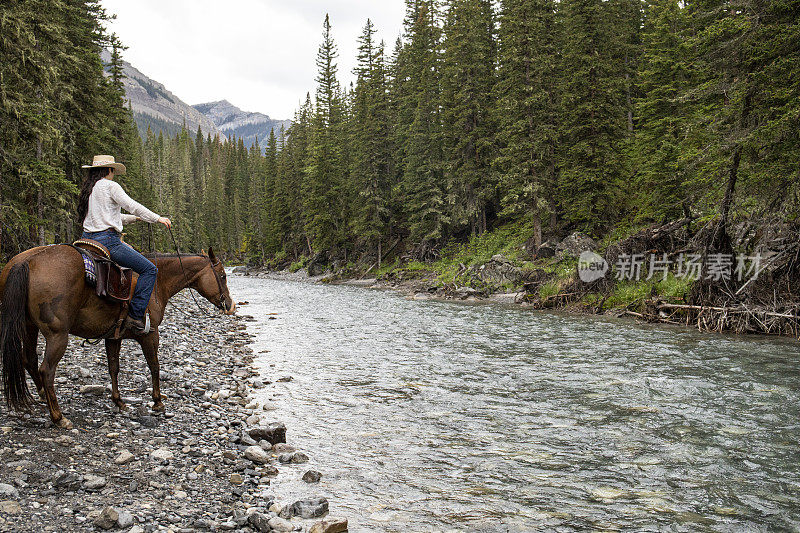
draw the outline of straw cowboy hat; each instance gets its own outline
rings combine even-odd
[[[83,165],[82,168],[88,168],[109,167],[114,168],[117,174],[122,175],[126,173],[126,168],[123,164],[115,162],[115,157],[108,155],[97,155],[93,157],[93,161],[91,165]]]

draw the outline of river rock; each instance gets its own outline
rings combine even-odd
[[[289,532],[294,530],[294,524],[288,520],[278,517],[274,517],[269,519],[268,524],[272,530],[280,532]]]
[[[57,472],[53,483],[55,488],[70,490],[77,489],[80,485],[80,479],[77,473],[60,471]]]
[[[132,462],[135,458],[133,454],[127,450],[122,450],[119,454],[114,460],[114,463],[118,465],[123,465]]]
[[[330,518],[330,517],[325,520],[316,523],[310,528],[309,533],[341,533],[347,531],[348,527],[348,522],[346,518]]]
[[[248,432],[249,436],[257,441],[265,440],[273,445],[286,442],[286,426],[281,422],[275,422],[266,426],[262,426],[251,428]]]
[[[297,451],[299,452],[293,452],[290,462],[293,464],[301,464],[309,462],[309,458],[305,453]]]
[[[263,514],[258,512],[254,512],[248,516],[248,522],[252,527],[258,531],[267,533],[273,530],[269,523],[269,518]]]
[[[520,282],[524,279],[525,273],[521,269],[517,267],[503,255],[497,254],[488,262],[475,268],[472,274],[485,284],[497,286],[509,283],[515,284]],[[460,297],[464,298],[470,295],[459,294]]]
[[[322,497],[297,500],[289,508],[289,516],[298,516],[302,518],[316,518],[325,515],[328,511],[329,505],[327,499]]]
[[[12,515],[14,514],[18,514],[21,512],[21,508],[20,504],[16,501],[10,500],[4,500],[0,502],[0,512],[3,513]]]
[[[107,482],[106,478],[99,476],[91,474],[85,474],[83,482],[83,488],[88,491],[95,491],[100,489],[106,486]]]
[[[166,448],[160,448],[153,451],[150,455],[151,460],[159,462],[168,462],[174,458],[174,453]]]
[[[244,446],[252,446],[258,444],[256,440],[249,436],[249,434],[245,432],[243,432],[240,437],[239,439],[239,443]]]
[[[111,529],[117,525],[117,521],[119,517],[119,512],[112,507],[106,506],[101,512],[93,521],[93,524],[97,527],[107,530]]]
[[[322,475],[320,472],[313,470],[309,470],[302,475],[302,480],[307,483],[318,483],[321,479]]]
[[[54,439],[55,442],[60,445],[66,447],[72,446],[75,442],[73,438],[68,435],[60,435]]]
[[[133,526],[134,520],[134,516],[129,512],[122,510],[121,509],[118,513],[117,526],[121,528],[127,528]]]
[[[259,446],[248,446],[245,451],[244,454],[246,458],[258,464],[265,464],[269,463],[271,458],[270,455]]]
[[[106,387],[103,385],[85,385],[80,388],[80,394],[89,394],[97,396],[102,396],[106,391]]]
[[[9,484],[4,483],[0,483],[0,499],[6,499],[6,498],[15,500],[19,498],[19,493],[17,489],[13,486]]]

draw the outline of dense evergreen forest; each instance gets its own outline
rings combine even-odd
[[[235,139],[223,141],[183,130],[171,139],[149,131],[142,140],[125,105],[119,77],[120,43],[102,29],[105,15],[96,1],[26,0],[5,5],[0,16],[0,187],[2,252],[5,258],[34,244],[72,240],[79,228],[73,216],[81,165],[100,152],[114,154],[129,168],[122,184],[141,202],[174,219],[182,246],[196,250],[210,245],[251,261],[283,265],[324,251],[329,260],[373,262],[400,240],[410,257],[430,260],[447,244],[520,220],[536,244],[549,235],[578,229],[598,238],[623,234],[646,225],[680,219],[713,221],[724,235],[734,220],[768,216],[795,221],[800,207],[800,1],[678,0],[408,0],[403,36],[390,46],[376,40],[376,30],[369,20],[360,35],[355,83],[342,87],[338,79],[337,50],[330,21],[326,16],[317,59],[317,87],[296,113],[289,131],[275,131],[257,147]],[[155,229],[154,244],[146,228],[131,226],[129,240],[142,247],[172,248],[163,229]],[[114,52],[105,77],[99,53],[103,46]]]

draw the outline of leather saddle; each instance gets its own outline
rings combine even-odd
[[[95,287],[96,293],[99,297],[108,299],[117,302],[128,302],[132,295],[132,272],[130,268],[122,267],[113,261],[107,248],[100,243],[91,239],[80,239],[71,244],[81,253],[84,262],[86,282],[91,286]]]

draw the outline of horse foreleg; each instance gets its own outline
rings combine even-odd
[[[24,365],[28,373],[33,380],[40,398],[46,402],[46,395],[39,369],[38,356],[36,350],[39,330],[35,325],[28,323],[23,341]]]
[[[119,356],[121,348],[121,339],[106,339],[105,344],[107,356],[109,374],[110,374],[112,385],[112,400],[117,407],[122,411],[127,409],[127,407],[121,399],[118,387],[118,377],[120,365],[119,360]]]
[[[44,357],[39,369],[40,374],[46,394],[46,398],[51,418],[54,424],[65,429],[70,429],[74,426],[67,418],[63,416],[58,404],[56,397],[54,385],[55,370],[59,361],[63,356],[68,344],[68,333],[55,333],[46,338],[46,347]]]
[[[156,330],[148,334],[137,339],[141,346],[151,374],[152,386],[153,410],[162,413],[165,409],[160,391],[160,369],[158,360],[159,332]]]

